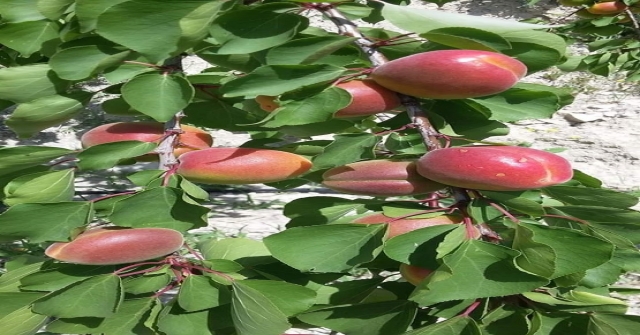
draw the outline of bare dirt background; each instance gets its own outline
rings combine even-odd
[[[555,69],[525,78],[525,81],[572,88],[576,94],[576,102],[558,112],[551,120],[530,120],[511,125],[511,132],[508,136],[490,139],[496,141],[515,143],[529,143],[536,148],[566,148],[560,154],[570,160],[577,169],[601,179],[607,187],[640,193],[640,91],[636,85],[625,83],[615,78],[604,78],[582,73],[563,73]],[[284,204],[296,198],[326,194],[327,190],[312,186],[300,190],[279,193],[272,189],[256,186],[240,190],[236,193],[212,193],[214,203],[210,217],[210,226],[197,232],[204,233],[213,232],[228,236],[246,236],[257,239],[284,229],[287,219],[280,213]],[[0,145],[46,145],[80,149],[79,137],[83,132],[101,123],[110,122],[114,119],[101,111],[97,105],[88,107],[78,118],[59,127],[51,128],[30,139],[18,139],[4,124],[0,123]],[[556,19],[566,15],[567,11],[559,10],[554,0],[542,0],[533,8],[525,6],[525,0],[463,0],[445,5],[442,10],[479,15],[495,16],[519,20],[535,17],[546,17]],[[87,177],[78,181],[78,190],[82,192],[105,192],[129,188],[122,178],[130,168],[116,168],[111,170],[109,179]],[[215,130],[216,146],[235,146],[249,139],[247,135]],[[184,63],[187,73],[197,73],[209,65],[194,58],[187,58]],[[620,283],[626,285],[640,286],[639,274],[629,274]],[[640,315],[638,298],[633,297],[631,313]],[[411,6],[433,9],[438,9],[435,5],[416,2]],[[9,116],[9,111],[0,112],[0,121]],[[580,48],[573,48],[570,53],[585,52]],[[327,25],[316,18],[314,22],[323,26]],[[384,23],[376,26],[390,27]],[[326,333],[318,330],[317,334]]]

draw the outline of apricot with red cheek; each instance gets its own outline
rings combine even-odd
[[[455,147],[436,150],[429,152],[419,159],[417,163],[417,171],[421,175],[447,185],[469,189],[500,191],[515,191],[542,188],[566,182],[572,178],[573,171],[570,163],[562,157],[552,153],[531,148],[512,146],[472,146],[470,147]]]
[[[267,112],[272,112],[278,108],[279,108],[279,104],[275,101],[276,97],[272,96],[268,96],[260,95],[255,97],[255,101],[259,104],[261,109]]]
[[[587,11],[593,14],[605,15],[612,14],[617,14],[624,11],[629,7],[621,1],[609,1],[607,2],[602,2],[596,3],[591,6],[587,8]]]
[[[312,163],[307,159],[298,155],[281,151],[264,149],[242,148],[224,148],[212,148],[185,153],[179,157],[179,163],[176,173],[191,181],[207,184],[251,184],[276,182],[296,177],[306,172],[312,167]]]
[[[369,116],[391,110],[400,106],[401,102],[397,94],[381,86],[372,80],[352,80],[350,81],[341,83],[336,86],[347,91],[351,95],[352,99],[351,103],[346,107],[338,111],[333,115],[337,118],[343,118]]]
[[[88,230],[78,236],[70,242],[55,242],[46,249],[45,254],[50,257],[57,260],[71,263],[91,265],[107,265],[139,262],[164,256],[174,252],[181,248],[184,242],[183,236],[179,231],[163,228],[130,228],[109,227],[105,228],[97,228]]]
[[[515,85],[527,72],[526,66],[516,59],[499,53],[474,50],[440,50],[416,54],[393,60],[377,67],[371,72],[370,77],[380,85],[393,91],[412,96],[433,99],[460,99],[478,97],[496,94],[504,91]]]
[[[328,188],[341,192],[360,195],[379,196],[402,196],[423,194],[436,191],[445,187],[444,185],[425,178],[418,174],[415,162],[411,161],[377,160],[372,160],[352,163],[330,169],[325,172],[322,177],[323,180],[322,184]]]
[[[376,213],[354,220],[353,223],[371,224],[378,223],[383,223],[387,224],[387,237],[390,238],[413,231],[417,229],[439,225],[448,224],[457,224],[462,222],[462,217],[454,215],[441,215],[436,217],[415,219],[409,218],[396,219],[386,216],[381,213]]]
[[[157,122],[120,122],[102,125],[92,129],[81,136],[82,147],[86,148],[101,144],[124,141],[129,141],[133,140],[145,142],[159,142],[164,136],[164,124]],[[208,132],[192,126],[186,125],[181,125],[183,133],[178,136],[178,144],[174,151],[174,155],[178,156],[186,152],[200,149],[209,148],[213,143],[213,138]]]
[[[414,286],[418,286],[421,282],[433,272],[432,270],[419,267],[403,263],[400,265],[399,270],[402,277],[408,282],[414,285]]]

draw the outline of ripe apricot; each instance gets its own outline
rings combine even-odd
[[[92,129],[82,135],[80,139],[83,147],[86,148],[96,145],[115,142],[135,140],[145,142],[158,142],[164,137],[164,124],[157,122],[118,122],[116,123],[105,124]],[[213,143],[213,139],[209,133],[205,131],[195,127],[187,125],[181,125],[183,133],[178,136],[179,143],[173,153],[178,156],[186,152],[200,149],[209,148]]]
[[[597,14],[604,15],[621,13],[629,7],[621,1],[610,1],[608,2],[602,2],[596,3],[591,6],[587,8],[587,11],[593,14]]]
[[[393,91],[416,97],[435,99],[463,99],[497,94],[510,88],[518,82],[527,72],[526,66],[516,59],[499,53],[474,50],[440,50],[416,54],[393,60],[377,67],[371,72],[370,77],[379,84]]]
[[[414,285],[414,286],[418,286],[423,280],[433,272],[432,270],[419,267],[403,263],[400,265],[399,270],[402,277],[408,282]]]
[[[330,169],[325,172],[322,177],[324,186],[337,191],[352,194],[375,196],[401,196],[423,194],[435,191],[444,188],[444,185],[425,178],[417,173],[415,161],[376,160],[351,163]]]
[[[295,177],[304,173],[312,167],[312,163],[307,159],[301,156],[286,152],[274,150],[247,148],[212,148],[189,152],[179,156],[179,164],[176,172],[191,181],[208,184],[246,184],[267,183],[280,181]]]
[[[180,248],[184,242],[182,234],[175,230],[163,228],[132,228],[108,227],[91,229],[79,235],[73,240],[69,242],[58,242],[51,245],[45,250],[45,254],[54,259],[71,263],[93,265],[102,265],[132,263],[157,258],[174,252]]]
[[[410,218],[396,219],[386,216],[381,213],[376,213],[354,220],[353,223],[371,224],[378,223],[386,223],[388,227],[387,230],[387,237],[390,238],[418,229],[437,225],[450,224],[457,224],[462,222],[462,217],[454,215],[445,215],[429,218],[414,219]]]
[[[500,191],[510,191],[534,189],[559,184],[570,180],[574,174],[569,162],[562,157],[545,151],[530,148],[513,146],[472,146],[468,147],[455,147],[430,151],[417,161],[417,170],[419,174],[444,184],[461,188]]]
[[[397,94],[379,85],[372,80],[367,79],[365,80],[353,80],[337,84],[336,87],[346,90],[351,95],[352,99],[351,103],[346,107],[337,111],[334,115],[335,118],[346,118],[367,116],[389,111],[402,105]],[[280,106],[275,101],[276,97],[268,96],[257,96],[255,99],[264,111],[271,112]]]

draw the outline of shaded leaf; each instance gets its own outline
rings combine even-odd
[[[259,291],[251,287],[244,284],[243,281],[235,281],[233,285],[232,312],[232,319],[238,335],[279,335],[291,327],[285,314],[278,309],[273,303]]]
[[[9,208],[9,209],[0,215],[0,236],[11,236],[17,238],[27,238],[33,243],[39,243],[47,241],[67,241],[74,230],[87,224],[90,220],[93,214],[92,205],[90,202],[58,202],[60,203],[40,204],[18,204]]]
[[[25,66],[4,68],[0,69],[0,80],[3,84],[0,87],[0,99],[12,101],[17,103],[28,102],[40,98],[64,92],[69,85],[69,82],[62,80],[53,72],[48,64],[35,64]]]
[[[10,206],[22,203],[55,203],[67,201],[71,201],[75,193],[74,184],[74,169],[68,169],[64,170],[43,172],[21,176],[8,183],[4,189],[5,195],[4,203]]]
[[[9,48],[16,50],[24,57],[28,57],[37,52],[43,48],[43,44],[54,39],[58,38],[58,24],[50,21],[27,21],[18,23],[6,23],[0,26],[0,43]]]
[[[157,147],[157,143],[152,143],[137,141],[121,141],[96,145],[85,149],[77,155],[78,160],[77,165],[81,170],[98,170],[111,168],[116,165],[121,161],[128,158],[134,158],[148,153],[152,151]]]
[[[161,122],[165,122],[169,120],[176,114],[189,104],[194,95],[194,90],[189,81],[182,77],[176,75],[154,74],[143,74],[136,77],[124,84],[121,90],[123,99],[134,109],[153,118],[157,121]]]

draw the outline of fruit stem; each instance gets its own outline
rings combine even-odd
[[[467,317],[480,305],[481,301],[477,300],[469,306],[461,315],[462,316]]]
[[[125,191],[127,192],[122,192],[108,195],[92,199],[90,201],[94,203],[100,201],[108,199],[114,197],[123,195],[134,194],[138,192],[136,191]]]

